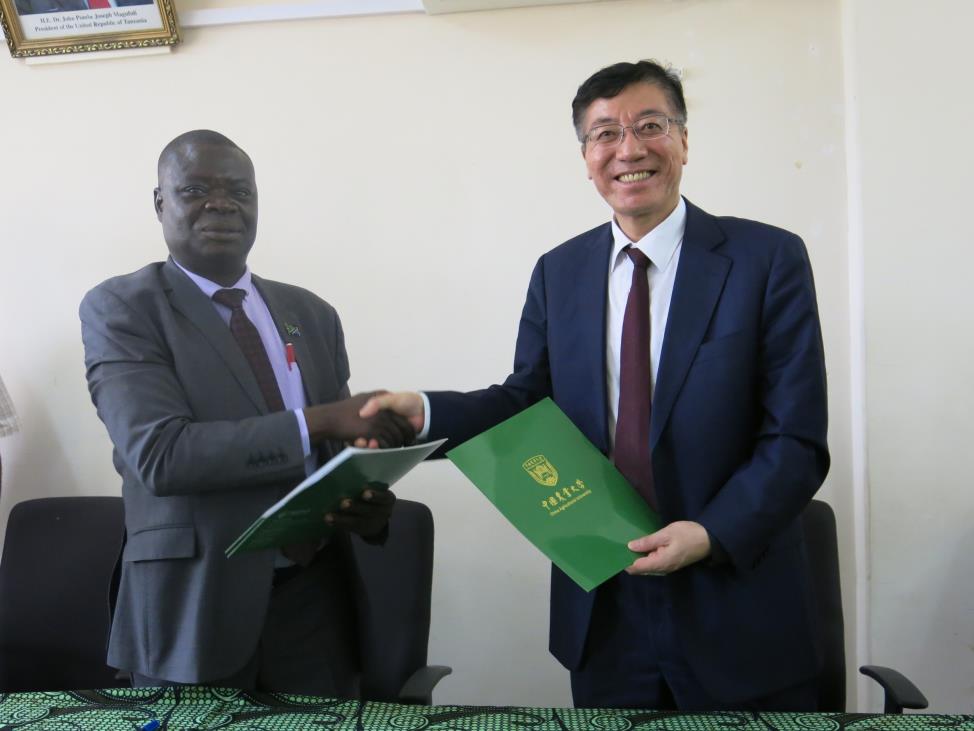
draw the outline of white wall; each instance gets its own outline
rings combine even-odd
[[[872,662],[896,666],[921,686],[936,712],[970,713],[974,708],[974,504],[972,495],[974,425],[970,417],[974,406],[974,328],[972,324],[974,253],[969,217],[974,145],[969,124],[974,114],[968,65],[960,57],[968,45],[974,7],[960,0],[927,0],[924,4],[902,0],[858,0],[853,4],[854,78],[859,94],[862,219],[865,272],[868,446],[871,516],[870,650]]]
[[[616,60],[658,57],[685,69],[690,117],[690,160],[683,189],[693,201],[713,212],[758,218],[802,234],[814,263],[828,355],[833,466],[824,494],[839,512],[842,556],[852,556],[848,276],[841,36],[839,1],[781,3],[774,0],[686,0],[680,3],[624,0],[611,3],[438,16],[410,15],[261,24],[189,30],[173,55],[28,68],[8,59],[0,63],[5,148],[0,186],[0,348],[4,378],[20,410],[24,433],[2,442],[4,474],[0,529],[13,502],[40,495],[117,493],[120,484],[110,465],[110,445],[85,392],[76,308],[85,290],[105,278],[166,256],[150,201],[157,153],[174,134],[203,125],[227,133],[253,155],[261,191],[261,225],[251,264],[262,275],[307,286],[335,304],[345,320],[355,390],[377,387],[472,388],[504,378],[510,367],[517,323],[531,267],[540,254],[563,240],[608,219],[608,211],[587,180],[571,127],[569,103],[578,84],[593,71]],[[501,520],[449,464],[427,464],[404,482],[398,494],[430,503],[438,528],[431,660],[456,667],[437,694],[438,703],[569,705],[567,674],[547,654],[547,563]],[[855,638],[854,568],[850,561],[843,576],[850,651]],[[926,146],[912,147],[911,160],[933,151],[934,133]]]

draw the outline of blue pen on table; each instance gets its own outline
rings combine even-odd
[[[140,728],[140,731],[157,731],[161,724],[159,720],[155,719],[151,719]]]

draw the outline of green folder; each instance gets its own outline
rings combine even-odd
[[[359,494],[367,486],[376,489],[387,489],[446,441],[439,441],[407,447],[386,449],[368,449],[348,447],[303,481],[283,498],[269,508],[234,541],[225,551],[228,558],[242,552],[282,547],[286,545],[325,537],[332,529],[322,521],[324,514],[335,510],[344,498]]]
[[[654,532],[662,526],[659,518],[605,456],[576,427],[549,397],[448,452],[447,456],[529,541],[587,592],[629,566],[639,556],[627,548],[628,541]]]

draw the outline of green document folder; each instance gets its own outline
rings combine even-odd
[[[547,398],[448,452],[447,456],[529,541],[587,592],[630,565],[639,556],[627,548],[628,541],[651,533],[662,527],[658,516],[601,452],[582,433],[551,399]]]
[[[273,548],[326,536],[332,529],[324,523],[323,515],[337,508],[342,499],[359,494],[367,486],[376,489],[387,489],[440,446],[445,440],[393,449],[367,449],[348,447],[311,475],[265,512],[224,551],[228,558],[242,552]]]

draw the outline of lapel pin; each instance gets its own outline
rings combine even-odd
[[[301,337],[300,328],[296,325],[285,322],[284,325],[286,331],[289,336],[296,337]]]

